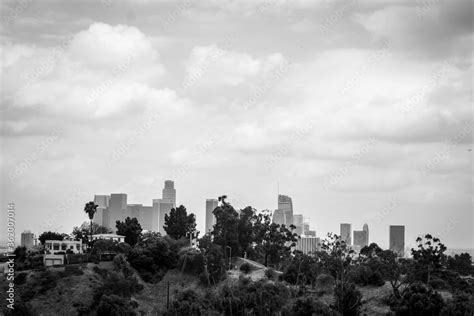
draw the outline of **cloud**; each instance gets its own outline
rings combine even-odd
[[[273,54],[259,58],[255,58],[248,54],[220,48],[216,45],[210,45],[208,46],[202,46],[194,47],[186,64],[185,87],[193,85],[219,85],[236,86],[244,84],[248,84],[269,75],[274,69],[286,61],[284,57],[278,53]]]

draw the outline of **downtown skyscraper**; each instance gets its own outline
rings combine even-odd
[[[207,233],[213,230],[213,226],[215,225],[216,221],[215,216],[213,213],[214,209],[218,206],[218,200],[216,199],[207,199],[206,202],[206,212],[205,233]]]

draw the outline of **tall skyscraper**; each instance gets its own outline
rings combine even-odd
[[[282,210],[278,209],[273,212],[272,222],[281,225],[286,224],[285,217],[285,212]]]
[[[28,230],[21,233],[21,247],[26,247],[27,249],[31,249],[34,245],[34,235],[30,230],[29,232]]]
[[[293,216],[293,225],[296,226],[295,233],[299,235],[302,235],[303,233],[303,228],[304,222],[303,215],[297,214]]]
[[[293,208],[292,201],[291,197],[284,195],[278,195],[278,209],[283,211],[285,215],[285,224],[288,226],[293,224]]]
[[[405,253],[405,226],[401,225],[391,225],[389,229],[390,230],[389,237],[389,249],[398,255],[398,256],[403,257]]]
[[[106,195],[95,195],[94,198],[94,202],[97,206],[98,205],[96,214],[94,216],[94,222],[102,226],[107,227],[108,227],[108,210],[110,198],[110,196]]]
[[[354,237],[353,241],[353,245],[358,247],[361,248],[368,245],[367,242],[367,232],[363,230],[361,231],[354,231],[353,233]]]
[[[347,223],[341,223],[340,226],[340,231],[341,239],[346,242],[347,245],[352,245],[351,234],[352,229],[351,228],[351,224]]]
[[[214,209],[218,206],[218,200],[216,199],[207,199],[206,202],[206,218],[205,233],[207,233],[213,230],[213,227],[216,223],[215,216],[213,213]]]
[[[176,205],[176,190],[174,187],[174,182],[171,180],[166,180],[164,184],[165,184],[164,188],[162,191],[162,199],[165,200],[171,201],[174,208]]]
[[[366,243],[367,245],[371,244],[369,242],[369,228],[367,223],[366,222],[363,226],[363,231],[367,232],[366,233]]]

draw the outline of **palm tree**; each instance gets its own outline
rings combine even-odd
[[[88,214],[90,221],[90,235],[91,235],[90,239],[92,242],[92,233],[93,235],[92,226],[92,222],[94,215],[97,211],[98,204],[97,206],[93,201],[89,201],[91,202],[86,203],[84,209],[84,211]]]

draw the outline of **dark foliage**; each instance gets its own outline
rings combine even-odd
[[[392,297],[390,304],[391,309],[395,312],[396,315],[404,316],[419,315],[438,315],[444,306],[444,302],[441,296],[430,288],[420,282],[416,282],[409,286],[400,298]]]
[[[165,224],[163,227],[167,234],[169,236],[174,239],[189,238],[190,235],[196,233],[196,224],[195,215],[191,213],[188,215],[185,207],[182,205],[176,208],[172,208],[169,214],[165,214]]]
[[[334,308],[335,309],[344,315],[350,316],[355,315],[359,315],[362,304],[362,294],[356,288],[355,283],[345,282],[337,282],[334,291],[334,295],[335,299]]]
[[[142,230],[141,226],[138,221],[137,218],[133,218],[127,217],[124,222],[117,220],[116,222],[117,234],[125,236],[125,242],[132,246],[136,245],[139,241]]]

